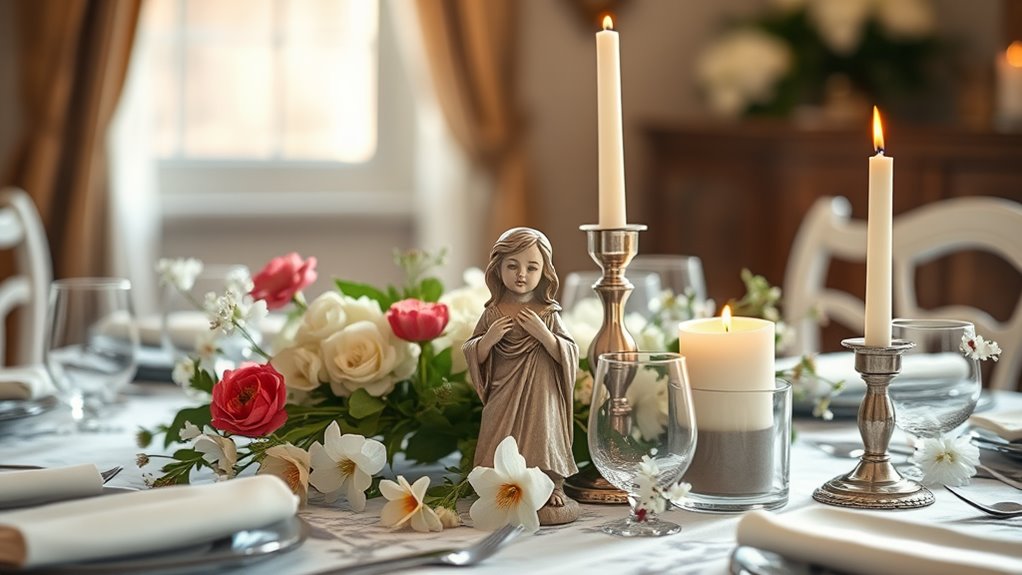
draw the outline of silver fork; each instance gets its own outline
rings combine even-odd
[[[995,503],[988,505],[982,504],[967,498],[947,485],[944,485],[946,490],[967,504],[992,516],[999,518],[1005,518],[1022,517],[1022,504],[1012,501],[1004,501]]]
[[[400,569],[431,565],[441,565],[462,567],[474,565],[488,558],[522,532],[522,527],[506,525],[473,544],[461,549],[444,549],[396,557],[373,562],[342,567],[317,573],[316,575],[369,575],[389,572]]]

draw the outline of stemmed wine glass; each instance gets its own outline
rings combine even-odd
[[[45,364],[66,403],[70,406],[72,418],[78,430],[98,429],[104,408],[113,402],[117,394],[132,378],[136,371],[136,355],[139,344],[138,330],[133,317],[130,295],[130,281],[119,278],[72,278],[53,281],[50,290],[47,341],[45,351]]]
[[[966,355],[961,349],[964,335],[969,339],[975,338],[975,329],[971,322],[946,319],[895,319],[892,323],[892,334],[894,338],[912,341],[916,346],[904,355],[901,373],[892,380],[888,391],[895,408],[895,425],[914,438],[935,438],[964,424],[975,409],[982,388],[980,367],[978,361]],[[904,470],[905,475],[915,480],[922,476],[917,466]]]
[[[594,382],[588,432],[588,443],[593,464],[612,485],[627,492],[631,509],[628,517],[602,526],[604,532],[622,536],[657,536],[673,534],[681,530],[679,525],[658,519],[656,511],[664,508],[667,491],[679,481],[689,465],[696,446],[695,419],[684,357],[674,353],[617,352],[600,355]]]

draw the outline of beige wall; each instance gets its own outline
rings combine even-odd
[[[523,0],[521,20],[519,78],[534,171],[534,191],[543,215],[532,224],[546,232],[554,245],[556,262],[563,278],[565,271],[595,268],[585,251],[585,239],[577,226],[597,220],[597,160],[595,42],[592,29],[565,0]],[[644,207],[641,193],[647,159],[639,127],[652,122],[699,118],[706,112],[691,81],[693,66],[698,50],[712,38],[726,18],[763,7],[765,0],[719,0],[712,2],[657,0],[634,0],[625,2],[616,16],[620,32],[626,169],[629,221],[640,224]],[[954,42],[954,53],[961,55],[964,68],[992,68],[993,55],[1000,42],[1000,3],[996,0],[935,0],[942,37]]]

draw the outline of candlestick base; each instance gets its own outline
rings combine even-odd
[[[634,287],[625,276],[625,270],[638,251],[638,233],[647,229],[645,225],[633,224],[618,228],[602,228],[597,225],[584,225],[579,228],[587,234],[587,251],[602,270],[602,276],[593,287],[602,302],[604,314],[601,328],[593,339],[587,354],[589,371],[595,375],[598,357],[604,353],[638,350],[634,340],[624,326],[624,306]],[[604,479],[593,464],[565,480],[564,489],[569,496],[581,502],[589,503],[620,504],[627,503],[627,493],[618,489]],[[623,398],[626,389],[614,389]],[[625,412],[621,417],[630,417]]]
[[[855,368],[867,385],[867,391],[859,408],[858,425],[864,446],[864,452],[855,468],[849,473],[830,480],[814,492],[813,497],[816,501],[831,505],[863,509],[906,509],[924,507],[934,503],[934,496],[929,490],[914,482],[901,476],[891,463],[887,450],[894,427],[894,408],[888,395],[888,385],[901,370],[901,355],[916,344],[903,340],[895,340],[887,347],[865,345],[863,337],[843,340],[842,344],[855,352]]]

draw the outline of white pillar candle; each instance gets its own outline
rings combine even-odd
[[[874,107],[873,128],[875,155],[869,159],[869,175],[866,276],[865,319],[864,333],[866,345],[889,347],[891,342],[892,296],[892,238],[893,158],[884,156],[884,139],[878,109]]]
[[[620,73],[619,40],[618,33],[611,28],[613,24],[610,16],[605,16],[603,23],[604,29],[596,34],[597,52],[598,102],[599,228],[623,228],[626,224],[626,210]]]
[[[765,393],[743,395],[727,393],[699,393],[699,390],[734,392],[749,391],[769,391],[775,389],[774,343],[775,339],[775,324],[767,320],[745,317],[730,318],[730,327],[723,317],[688,320],[679,324],[679,352],[685,356],[688,374],[693,391],[698,428],[717,431],[743,431],[763,429],[772,426],[772,395]],[[725,315],[729,316],[729,310],[725,307]]]
[[[997,98],[996,111],[998,120],[1009,123],[1022,122],[1022,42],[1015,41],[1011,44],[1005,52],[998,54],[996,65],[996,80]]]

